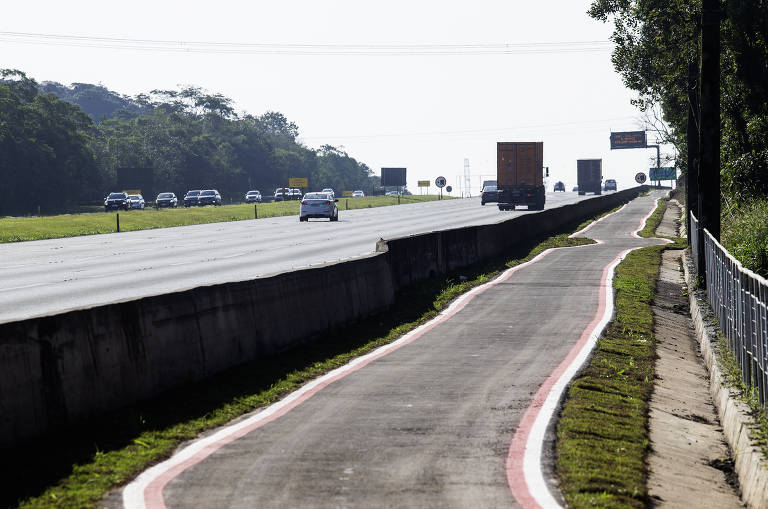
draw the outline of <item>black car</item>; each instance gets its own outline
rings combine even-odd
[[[184,206],[187,207],[194,206],[198,205],[198,197],[202,190],[190,190],[185,194],[184,199]]]
[[[565,186],[563,182],[559,181],[555,183],[554,188],[554,192],[560,191],[565,192]]]
[[[177,208],[178,200],[175,193],[169,192],[159,193],[155,202],[157,208],[165,207],[170,208]]]
[[[222,205],[222,200],[220,195],[218,191],[214,189],[210,189],[201,191],[198,197],[198,206],[212,205],[216,206],[218,205]]]
[[[482,189],[481,196],[481,205],[484,205],[489,202],[498,202],[498,191],[496,185],[487,185]]]
[[[606,179],[604,186],[604,190],[606,191],[611,190],[616,191],[617,189],[617,184],[616,180],[612,179]]]
[[[130,201],[127,193],[123,192],[113,192],[115,193],[110,193],[104,202],[105,211],[116,210],[122,209],[127,211],[130,207]]]

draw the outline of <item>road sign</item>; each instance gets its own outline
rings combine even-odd
[[[445,177],[441,176],[440,176],[435,179],[435,185],[439,188],[444,188],[447,182]]]
[[[345,197],[352,197],[353,195],[353,191],[349,190],[350,191],[343,191],[342,196]]]
[[[385,187],[406,186],[406,168],[381,168],[381,186]]]
[[[676,168],[672,167],[663,167],[659,168],[649,168],[649,178],[651,181],[676,180],[677,177],[676,172]]]
[[[428,180],[419,180],[418,183],[418,187],[429,187],[430,185],[430,181]]]
[[[452,186],[447,186],[446,189],[447,192],[450,193],[452,192]]]
[[[308,186],[308,179],[306,178],[289,178],[289,186],[293,188],[307,188]]]
[[[647,148],[647,140],[645,131],[635,131],[631,132],[612,132],[610,136],[610,149],[617,149]]]
[[[646,181],[646,176],[644,173],[640,172],[636,174],[635,179],[637,183],[642,184]]]

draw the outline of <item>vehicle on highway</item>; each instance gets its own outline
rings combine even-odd
[[[399,195],[398,191],[389,191],[384,194],[387,196],[397,196]]]
[[[168,208],[176,208],[178,204],[178,200],[175,193],[169,192],[164,192],[159,194],[156,198],[155,204],[157,208],[167,207]]]
[[[183,201],[185,207],[196,206],[198,205],[198,198],[201,190],[189,190],[185,195]]]
[[[578,186],[574,186],[572,189],[572,192],[578,192],[579,189]]]
[[[302,198],[302,192],[301,190],[297,188],[293,188],[292,190],[291,188],[291,199],[296,200],[301,200]]]
[[[274,196],[274,201],[279,201],[290,200],[292,192],[290,188],[276,188]]]
[[[245,195],[245,202],[248,203],[259,203],[262,201],[262,197],[260,191],[256,190],[250,190],[252,191],[248,191]]]
[[[338,208],[336,204],[339,201],[333,197],[330,193],[316,192],[312,192],[304,195],[301,201],[299,218],[300,222],[306,222],[310,218],[327,218],[331,221],[338,221]]]
[[[607,191],[611,190],[616,191],[617,189],[617,184],[616,180],[612,179],[606,179],[604,185],[604,190]]]
[[[560,191],[565,192],[565,186],[563,182],[559,181],[554,184],[554,192]]]
[[[482,188],[485,188],[487,186],[497,186],[497,180],[484,180],[482,186]]]
[[[363,191],[361,190],[355,190],[352,195],[352,197],[364,197],[365,195]]]
[[[198,205],[200,206],[211,205],[218,206],[222,205],[222,200],[220,195],[218,191],[214,189],[210,189],[206,190],[202,190],[198,197]]]
[[[128,210],[130,206],[130,203],[128,198],[128,194],[124,192],[113,192],[108,195],[105,199],[104,203],[105,211],[124,209],[122,210]]]
[[[129,205],[129,209],[134,209],[143,210],[145,207],[145,201],[141,194],[132,194],[128,195]]]
[[[549,169],[543,165],[543,142],[497,142],[497,199],[499,211],[514,210],[517,205],[525,205],[530,210],[545,210],[546,192],[544,178],[549,176]]]
[[[485,205],[486,203],[493,202],[498,202],[498,191],[496,185],[487,185],[482,189],[481,196],[481,205]]]
[[[335,193],[333,189],[331,188],[324,188],[321,192],[325,193],[329,193],[331,196],[335,198]]]
[[[579,195],[583,195],[588,192],[593,192],[596,196],[602,193],[602,159],[579,159],[577,162],[577,182]]]

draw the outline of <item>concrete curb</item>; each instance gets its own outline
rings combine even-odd
[[[717,343],[717,327],[714,321],[714,317],[705,298],[705,291],[693,290],[695,283],[693,276],[695,270],[689,253],[686,249],[683,253],[683,264],[685,279],[689,289],[688,293],[692,318],[703,358],[710,374],[710,391],[716,407],[726,439],[734,454],[735,469],[739,479],[742,500],[751,508],[768,508],[768,464],[761,450],[752,444],[751,431],[753,424],[748,406],[736,398],[736,393],[726,385],[716,357]]]

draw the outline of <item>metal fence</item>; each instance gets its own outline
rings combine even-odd
[[[722,331],[729,343],[741,368],[743,382],[749,387],[756,390],[760,403],[765,405],[768,398],[766,391],[768,384],[768,319],[766,305],[768,301],[768,281],[760,276],[745,268],[722,247],[706,229],[699,233],[697,219],[691,213],[691,224],[688,231],[694,257],[699,242],[703,239],[705,254],[705,269],[707,296],[711,307],[718,319]],[[696,267],[698,273],[701,274],[701,269]]]

